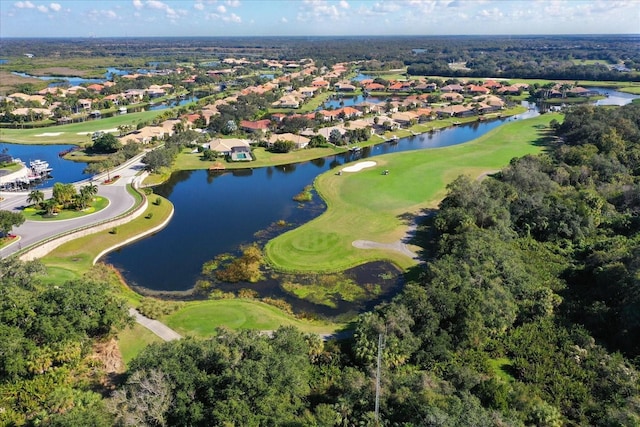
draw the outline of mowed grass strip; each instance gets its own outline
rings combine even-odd
[[[48,271],[48,281],[57,282],[62,282],[71,278],[79,278],[90,268],[95,257],[102,251],[130,238],[137,236],[154,227],[158,226],[170,216],[173,210],[173,206],[169,200],[162,198],[162,202],[158,205],[150,202],[146,210],[142,215],[130,222],[116,227],[67,242],[52,251],[41,259]],[[153,195],[153,200],[160,196]],[[151,218],[146,217],[151,214]]]
[[[225,299],[221,300],[213,300],[186,302],[184,306],[173,313],[162,318],[163,322],[179,333],[186,336],[209,337],[215,335],[215,329],[219,327],[226,327],[232,329],[274,330],[281,326],[294,326],[304,332],[313,333],[333,333],[344,325],[321,321],[308,321],[296,319],[277,308],[259,301],[243,299]]]
[[[73,144],[77,145],[88,144],[92,143],[90,134],[97,131],[102,131],[116,129],[122,125],[127,125],[135,127],[138,123],[151,121],[161,113],[157,111],[148,111],[144,112],[130,113],[97,120],[84,121],[85,122],[28,129],[18,129],[0,128],[0,141],[9,143],[28,144]]]
[[[320,175],[315,182],[316,189],[327,203],[327,211],[309,223],[275,238],[267,243],[265,253],[270,263],[278,270],[304,272],[341,271],[354,266],[377,260],[390,260],[403,269],[415,264],[414,260],[395,251],[384,249],[357,250],[351,243],[356,240],[369,240],[382,243],[394,243],[405,236],[409,225],[404,217],[421,213],[422,209],[436,206],[446,193],[446,185],[462,174],[476,178],[485,173],[498,170],[507,165],[512,158],[543,151],[549,123],[552,119],[561,120],[560,114],[547,114],[532,119],[511,122],[495,129],[471,142],[449,147],[391,154],[370,158],[378,165],[353,173],[345,172],[338,176],[335,169]],[[385,170],[389,170],[388,176],[381,173]]]

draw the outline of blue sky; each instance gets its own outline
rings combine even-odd
[[[87,0],[0,0],[0,37],[69,37],[196,36],[279,36],[358,35],[453,35],[524,34],[640,34],[640,0],[360,0]]]

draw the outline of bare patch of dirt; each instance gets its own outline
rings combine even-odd
[[[111,338],[110,340],[102,342],[96,343],[93,348],[93,352],[91,358],[101,363],[106,374],[110,376],[124,372],[124,362],[117,342],[115,338]]]

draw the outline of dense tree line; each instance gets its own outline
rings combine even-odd
[[[496,176],[477,181],[462,176],[451,183],[436,215],[425,225],[434,242],[427,262],[396,298],[357,318],[353,339],[325,343],[290,329],[281,329],[272,336],[220,330],[217,337],[203,341],[190,340],[151,346],[134,361],[125,385],[117,391],[110,404],[120,425],[264,425],[329,426],[376,425],[374,407],[378,348],[382,342],[381,365],[380,426],[484,426],[637,425],[640,421],[640,384],[638,380],[640,279],[640,105],[617,108],[580,107],[568,112],[562,123],[554,123],[556,135],[546,154],[515,159]]]
[[[100,367],[91,357],[93,340],[105,339],[128,322],[129,317],[124,301],[114,297],[114,290],[97,269],[89,277],[56,285],[44,285],[42,280],[45,273],[43,266],[36,262],[22,263],[13,258],[0,261],[0,408],[0,425],[110,426],[112,421],[100,394],[93,391],[99,387]]]
[[[230,56],[278,59],[314,58],[318,66],[329,66],[338,62],[361,61],[365,70],[369,63],[372,70],[409,67],[409,74],[461,77],[476,77],[499,76],[507,78],[535,78],[581,80],[610,80],[629,81],[634,79],[633,74],[620,72],[585,61],[594,60],[606,61],[610,64],[622,64],[629,69],[637,70],[640,64],[637,36],[572,35],[568,36],[455,36],[439,37],[417,36],[377,37],[366,36],[297,38],[293,37],[166,38],[148,38],[67,40],[63,39],[49,40],[3,39],[3,49],[7,55],[20,56],[27,50],[39,56],[49,56],[54,52],[62,57],[77,56],[91,56],[120,58],[124,56],[140,58],[146,56],[164,59],[171,63],[184,62],[198,62],[208,59],[214,60]],[[467,69],[452,70],[448,63],[465,63]],[[157,82],[179,83],[164,77]]]

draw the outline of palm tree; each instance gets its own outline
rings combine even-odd
[[[28,203],[32,203],[34,204],[36,209],[40,209],[40,203],[44,201],[44,194],[42,191],[38,190],[32,190],[29,194],[27,201]]]
[[[92,182],[90,182],[90,183],[83,187],[82,188],[92,197],[98,194],[98,186]]]

